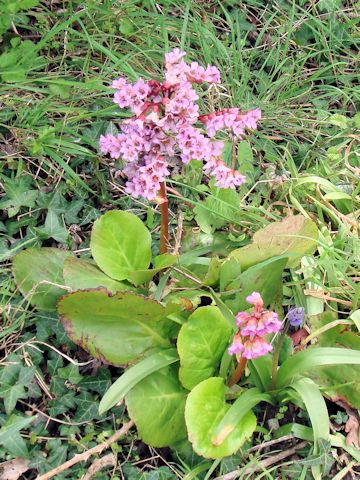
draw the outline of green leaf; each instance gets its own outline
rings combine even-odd
[[[296,267],[301,257],[307,254],[311,254],[316,250],[318,234],[317,228],[314,222],[300,215],[286,217],[280,222],[271,223],[264,228],[259,230],[254,234],[253,241],[250,245],[237,249],[230,253],[230,257],[235,257],[240,263],[243,271],[250,267],[272,257],[284,255],[288,257],[287,267]]]
[[[212,438],[212,444],[217,446],[222,444],[225,440],[235,429],[238,424],[249,411],[260,402],[265,401],[269,403],[273,403],[272,397],[268,394],[262,392],[255,388],[251,388],[242,393],[231,406],[214,430]]]
[[[238,166],[237,170],[242,174],[248,177],[252,178],[254,174],[253,153],[251,147],[247,141],[240,141],[237,145],[237,154]]]
[[[20,384],[10,385],[4,384],[0,386],[0,398],[3,398],[6,413],[9,415],[14,409],[19,398],[20,399],[26,399],[27,395],[25,391],[24,386]]]
[[[80,393],[76,398],[77,409],[73,419],[74,422],[89,422],[95,419],[99,419],[98,406],[98,402],[94,401],[94,397],[90,393],[85,391]]]
[[[202,280],[204,285],[209,286],[216,285],[219,281],[220,268],[222,263],[222,262],[217,256],[211,258],[208,268]]]
[[[113,210],[105,214],[95,222],[92,230],[90,246],[93,257],[100,268],[109,276],[117,280],[130,279],[130,273],[136,270],[146,270],[150,264],[151,256],[151,235],[141,220],[133,214],[128,212]]]
[[[65,259],[72,255],[70,252],[54,248],[43,247],[45,248],[30,248],[21,252],[14,257],[13,262],[13,272],[16,283],[23,295],[27,297],[31,304],[39,309],[49,311],[55,310],[57,300],[66,290],[52,284],[63,285],[64,283],[62,276],[63,267]]]
[[[36,228],[35,230],[39,235],[41,239],[45,239],[52,238],[57,241],[61,243],[66,243],[67,239],[68,239],[69,233],[67,229],[60,221],[59,217],[57,213],[50,209],[49,209],[46,217],[44,225]]]
[[[24,440],[18,432],[14,432],[7,440],[3,445],[5,449],[15,457],[25,458],[29,458],[29,454],[26,441]]]
[[[306,410],[309,415],[312,427],[314,438],[314,454],[318,453],[320,449],[320,440],[329,440],[329,424],[330,422],[325,401],[317,385],[309,378],[301,378],[292,384],[291,388],[296,391],[305,406]]]
[[[111,385],[111,374],[108,368],[102,367],[97,370],[96,375],[86,375],[80,383],[80,389],[86,389],[94,391],[100,394],[100,395],[104,395]]]
[[[331,398],[340,397],[355,408],[360,408],[360,385],[359,380],[360,370],[360,366],[356,365],[342,365],[340,366],[326,366],[320,367],[310,373],[311,378],[319,384],[328,387],[326,391]],[[318,342],[321,347],[343,347],[345,350],[351,348],[360,352],[360,338],[358,334],[348,330],[344,329],[344,325],[337,325],[332,328],[318,335]],[[326,312],[316,317],[310,317],[312,332],[322,328],[336,320],[335,315],[330,312]]]
[[[11,415],[8,420],[6,424],[0,428],[0,444],[4,444],[17,432],[30,426],[35,419],[35,416],[29,417],[21,417],[17,415]]]
[[[234,257],[228,257],[222,264],[220,268],[220,274],[219,272],[220,282],[220,291],[223,292],[226,290],[229,290],[237,288],[237,281],[241,274],[241,265],[239,261]]]
[[[311,371],[316,367],[328,365],[342,365],[349,364],[360,365],[360,351],[342,348],[335,348],[319,347],[305,350],[297,353],[285,361],[279,368],[277,379],[279,387],[284,387],[290,383],[296,376]]]
[[[344,130],[348,128],[348,123],[349,119],[345,116],[340,114],[335,114],[331,115],[328,121],[331,124],[335,126],[337,126]]]
[[[271,383],[272,360],[270,355],[264,355],[266,356],[261,356],[248,362],[247,366],[250,371],[252,381],[260,391],[266,391],[271,390]]]
[[[4,185],[5,196],[0,201],[0,209],[7,210],[8,216],[10,218],[16,215],[20,211],[21,207],[27,207],[31,208],[35,206],[35,202],[39,191],[30,189],[30,186],[32,182],[32,178],[29,176],[25,177],[24,176],[13,179],[2,177],[3,187]]]
[[[351,314],[349,318],[353,321],[356,326],[356,327],[360,333],[360,309],[358,309]]]
[[[174,255],[168,254],[163,254],[154,258],[154,268],[146,270],[137,270],[130,273],[128,279],[136,286],[149,282],[156,274],[165,269],[166,269],[175,264],[178,259],[178,257]]]
[[[179,378],[184,387],[190,390],[200,382],[214,375],[218,367],[225,349],[229,343],[230,337],[233,331],[229,323],[223,316],[219,309],[214,306],[199,307],[181,328],[178,336],[177,345],[180,361]]]
[[[124,17],[120,20],[120,24],[119,29],[120,33],[124,35],[125,37],[129,36],[134,33],[135,29],[133,24],[129,18]]]
[[[57,372],[58,376],[62,379],[67,380],[72,384],[76,385],[77,384],[83,379],[83,376],[79,373],[79,369],[76,365],[69,363],[66,367],[60,368],[59,368]]]
[[[72,340],[88,351],[95,357],[112,364],[119,365],[135,361],[145,355],[150,354],[156,347],[170,347],[169,337],[171,336],[172,323],[165,319],[172,312],[171,307],[165,307],[153,300],[131,292],[118,292],[113,295],[104,289],[79,291],[66,295],[58,302],[58,312],[65,329]]]
[[[99,413],[102,414],[111,408],[123,398],[133,387],[147,376],[162,368],[178,361],[179,359],[176,349],[170,349],[166,350],[162,350],[146,358],[135,365],[127,369],[123,375],[118,378],[105,394],[102,399],[99,406]]]
[[[140,436],[144,442],[154,447],[162,447],[170,445],[185,438],[186,434],[184,415],[185,400],[187,392],[181,385],[178,379],[176,368],[172,366],[162,369],[151,374],[138,383],[130,390],[126,396],[126,403],[130,417],[134,420]]]
[[[106,275],[94,265],[88,261],[78,259],[74,257],[70,257],[65,260],[64,265],[63,273],[65,284],[75,290],[80,290],[93,288],[104,287],[112,293],[123,290],[133,290],[133,287],[125,283],[114,280]]]
[[[205,457],[214,459],[226,457],[236,452],[254,432],[256,427],[256,416],[250,411],[245,414],[235,428],[220,445],[213,445],[211,441],[215,429],[231,406],[225,402],[225,396],[226,388],[222,378],[213,377],[206,380],[197,385],[189,394],[186,402],[185,411],[185,417],[189,438],[196,453]]]
[[[210,233],[217,229],[223,227],[226,223],[234,221],[234,223],[239,223],[240,199],[238,193],[234,190],[230,189],[212,188],[212,195],[210,195],[201,203],[195,206],[194,210],[195,216],[195,220],[203,232]]]
[[[287,258],[272,258],[249,268],[238,277],[237,284],[239,291],[232,298],[225,295],[222,297],[228,307],[234,312],[244,311],[248,309],[249,305],[246,301],[246,297],[254,291],[258,292],[262,295],[265,305],[276,304],[279,298],[282,294],[282,274],[287,262]]]

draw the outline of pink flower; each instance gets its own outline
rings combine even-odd
[[[242,135],[246,128],[254,128],[261,115],[259,108],[240,115],[238,108],[229,108],[206,115],[199,116],[199,95],[195,87],[204,83],[220,83],[220,71],[214,66],[203,67],[196,62],[186,63],[184,59],[186,53],[177,48],[165,54],[164,81],[137,79],[134,83],[130,83],[123,77],[114,80],[112,86],[115,90],[113,101],[121,108],[129,108],[134,116],[123,121],[120,126],[120,133],[116,135],[102,135],[99,140],[100,150],[104,155],[108,155],[113,159],[121,159],[125,164],[123,170],[128,177],[125,189],[135,197],[141,196],[150,200],[157,196],[160,185],[170,173],[171,168],[177,169],[193,159],[204,162],[204,172],[214,177],[216,186],[223,188],[235,188],[244,183],[245,177],[225,164],[221,158],[224,145],[223,141],[212,139],[219,130],[229,129],[234,135]],[[198,120],[202,121],[203,127],[198,124]]]
[[[146,98],[151,90],[149,85],[143,79],[139,78],[135,83],[133,86],[132,92],[133,96],[138,98],[142,100]]]
[[[111,86],[116,89],[122,89],[127,83],[125,78],[124,77],[120,77],[119,79],[113,81]]]
[[[242,355],[244,358],[251,359],[256,358],[259,356],[265,355],[272,350],[272,346],[262,338],[267,334],[279,332],[282,326],[282,322],[279,320],[276,312],[265,310],[263,309],[264,303],[261,296],[258,292],[254,292],[246,298],[247,303],[253,304],[252,312],[239,312],[236,317],[236,323],[238,327],[238,331],[233,339],[244,339],[243,344],[243,350]],[[229,353],[234,349],[229,349]]]
[[[242,356],[248,359],[254,359],[265,355],[272,350],[272,346],[268,343],[260,336],[256,336],[252,339],[253,340],[249,339],[244,342]]]
[[[257,308],[263,309],[263,301],[261,296],[260,293],[256,292],[253,292],[253,293],[246,297],[246,301],[251,304],[252,304]]]
[[[175,48],[170,52],[165,54],[165,59],[166,65],[170,64],[174,64],[179,62],[186,54],[186,52],[185,51],[181,51],[179,48]]]
[[[261,117],[261,113],[260,109],[255,109],[239,115],[239,108],[229,108],[218,112],[201,116],[200,119],[205,125],[207,132],[210,137],[214,136],[218,130],[229,128],[236,137],[242,136],[245,132],[245,128],[257,129],[257,122]]]
[[[258,334],[262,336],[268,334],[272,333],[276,333],[280,331],[282,326],[282,322],[278,319],[278,316],[276,312],[268,311],[264,311],[261,315],[260,319],[258,323]]]
[[[207,161],[204,167],[204,172],[211,175],[215,178],[215,185],[222,188],[235,188],[245,182],[246,177],[240,174],[240,172],[231,169],[221,160],[219,160],[213,157]]]
[[[239,328],[243,326],[245,323],[249,321],[251,317],[249,313],[245,312],[239,312],[236,316],[236,323]]]
[[[240,328],[240,332],[242,336],[246,337],[248,336],[252,336],[261,335],[261,334],[259,330],[259,324],[258,320],[254,317],[250,316],[249,320],[247,321],[245,325]]]
[[[232,343],[228,349],[229,356],[230,355],[237,354],[237,355],[242,353],[244,349],[244,346],[240,335],[235,335]]]

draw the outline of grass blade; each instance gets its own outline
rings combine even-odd
[[[285,361],[278,370],[277,383],[278,381],[278,387],[283,387],[290,383],[298,375],[310,370],[317,366],[332,365],[338,365],[349,364],[360,365],[360,351],[350,349],[326,347],[320,347],[299,352]]]
[[[179,360],[176,349],[168,349],[156,353],[146,358],[132,367],[128,368],[124,374],[108,389],[101,401],[99,407],[99,413],[102,414],[108,410],[121,400],[132,388],[144,378],[154,372]]]

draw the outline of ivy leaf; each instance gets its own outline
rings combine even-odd
[[[94,391],[100,394],[100,395],[104,395],[106,391],[110,388],[111,382],[111,376],[110,371],[106,368],[100,367],[95,375],[89,375],[83,378],[84,379],[80,382],[80,386],[83,390],[83,388]]]
[[[73,419],[76,422],[89,422],[95,419],[99,419],[98,407],[99,409],[99,402],[95,401],[93,396],[88,392],[85,391],[80,393],[76,398],[77,409]]]
[[[35,230],[39,235],[41,239],[45,239],[52,238],[57,241],[61,243],[66,243],[69,235],[68,231],[60,221],[58,215],[52,210],[48,210],[44,225],[39,227],[36,227]]]
[[[65,367],[61,368],[59,368],[57,372],[59,377],[66,380],[75,385],[79,383],[83,378],[83,376],[79,374],[79,370],[77,366],[70,363],[70,364]]]
[[[3,398],[6,413],[9,416],[14,409],[18,400],[21,399],[27,399],[27,395],[25,391],[24,386],[20,384],[10,385],[4,384],[0,386],[0,398]]]
[[[22,417],[19,415],[12,414],[9,418],[6,424],[1,427],[0,432],[0,443],[6,442],[14,433],[26,428],[35,420],[36,416],[28,417]]]
[[[49,401],[49,413],[52,417],[56,417],[76,407],[76,403],[75,392],[69,391],[64,394],[59,392],[56,399]]]
[[[19,432],[15,432],[9,437],[5,443],[3,443],[4,448],[15,457],[20,457],[25,459],[29,458],[29,454],[26,441],[22,438]]]
[[[4,187],[5,195],[0,202],[0,209],[7,210],[8,217],[10,218],[16,215],[20,211],[21,207],[27,207],[31,208],[35,206],[35,202],[38,196],[38,190],[29,189],[33,179],[29,176],[23,176],[13,179],[3,177],[2,180]]]

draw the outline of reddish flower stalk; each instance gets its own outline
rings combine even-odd
[[[248,359],[253,359],[265,355],[272,350],[272,345],[266,341],[263,337],[268,334],[279,332],[282,326],[282,323],[275,312],[264,309],[264,303],[259,292],[254,292],[246,298],[247,302],[253,305],[252,312],[250,313],[243,311],[238,313],[236,317],[236,322],[238,327],[238,331],[234,336],[233,341],[228,350],[229,355],[236,354],[239,362],[230,380],[230,387],[239,381],[245,370],[246,363]]]
[[[241,357],[235,370],[233,374],[230,379],[229,384],[230,387],[238,383],[241,378],[243,375],[244,374],[247,362],[247,359],[243,357]]]
[[[169,218],[168,201],[166,191],[165,182],[160,182],[160,197],[161,221],[160,244],[160,254],[168,253],[169,237]]]

